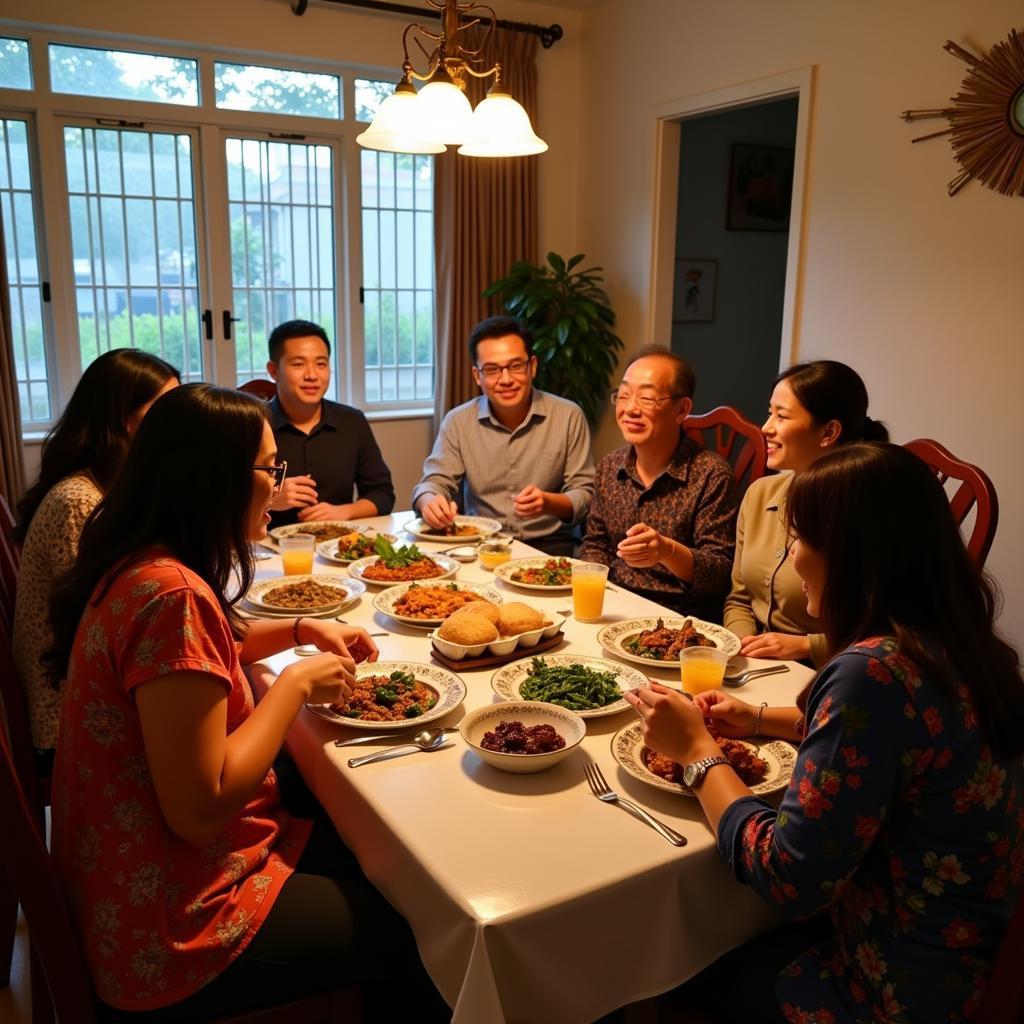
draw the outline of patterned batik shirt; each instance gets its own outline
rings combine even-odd
[[[594,497],[588,515],[586,532],[579,558],[610,566],[609,580],[682,613],[691,613],[721,621],[722,603],[729,589],[734,551],[738,495],[731,468],[721,456],[682,436],[667,468],[648,488],[638,476],[634,446],[623,447],[604,457],[597,466]],[[633,568],[615,554],[628,529],[640,521],[692,550],[694,562],[693,581],[683,581],[661,564],[644,568]]]
[[[200,672],[222,681],[227,697],[227,734],[234,732],[252,712],[253,700],[229,625],[212,591],[198,576],[175,559],[143,558],[118,574],[106,590],[98,586],[77,630],[66,683],[53,779],[53,859],[73,909],[98,995],[107,1003],[125,1010],[148,1010],[179,1002],[216,977],[241,953],[265,919],[305,845],[311,824],[289,817],[279,804],[276,778],[271,770],[239,814],[206,846],[196,847],[175,836],[163,818],[148,766],[133,690],[168,672]]]
[[[803,917],[827,908],[833,922],[830,943],[809,950],[781,973],[776,991],[783,1013],[792,1024],[911,1024],[952,1024],[973,1019],[1024,873],[1024,772],[1020,758],[998,763],[981,735],[970,690],[961,683],[953,697],[899,652],[893,638],[874,638],[850,648],[831,661],[812,684],[806,708],[807,733],[801,745],[796,767],[778,812],[752,796],[731,804],[720,821],[718,845],[738,876],[792,917]]]

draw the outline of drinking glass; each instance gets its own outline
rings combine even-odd
[[[604,595],[608,572],[608,567],[598,563],[574,562],[571,569],[574,617],[581,622],[598,622],[602,616]]]
[[[492,539],[480,543],[477,550],[479,561],[484,568],[491,570],[511,559],[511,546],[508,542]]]
[[[683,648],[679,654],[682,689],[689,694],[695,694],[709,690],[721,688],[729,656],[722,650],[716,647],[697,646]]]
[[[295,533],[279,538],[279,544],[284,575],[307,575],[312,573],[315,547],[315,538],[312,534]]]

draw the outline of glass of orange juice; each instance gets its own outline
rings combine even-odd
[[[729,657],[723,650],[715,647],[700,646],[683,648],[679,653],[682,689],[690,695],[722,687],[726,667]]]
[[[296,533],[278,539],[284,575],[307,575],[312,573],[313,569],[315,538],[312,534]]]
[[[507,542],[495,540],[481,542],[477,549],[479,562],[485,568],[491,570],[511,559],[511,545]]]
[[[608,567],[599,563],[573,562],[571,569],[574,617],[580,622],[594,622],[601,620],[603,609],[603,601],[608,572]]]

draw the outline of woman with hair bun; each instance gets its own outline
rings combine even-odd
[[[829,653],[821,626],[808,614],[799,579],[788,556],[791,539],[786,527],[786,501],[793,480],[830,449],[857,441],[888,441],[886,426],[867,416],[868,396],[863,380],[851,367],[828,359],[793,365],[777,377],[769,405],[769,415],[762,428],[767,444],[767,465],[771,470],[786,471],[755,481],[746,492],[739,511],[731,591],[725,603],[724,625],[741,638],[741,653],[747,657],[810,661],[820,668]]]

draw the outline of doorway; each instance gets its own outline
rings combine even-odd
[[[761,421],[771,385],[780,365],[783,315],[798,99],[789,98],[690,118],[682,122],[671,336],[671,349],[688,359],[697,371],[696,409],[703,411],[728,404],[756,423]]]

